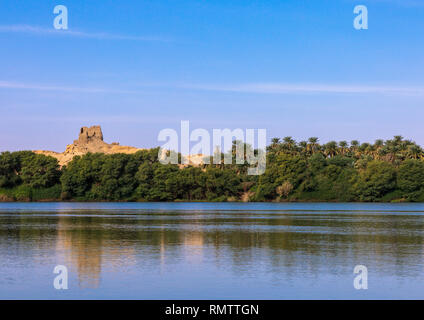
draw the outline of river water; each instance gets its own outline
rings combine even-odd
[[[424,299],[424,204],[276,203],[0,203],[0,299]],[[53,271],[58,264],[68,269],[68,290],[58,290],[53,286],[56,275]],[[366,266],[368,289],[357,290],[354,286],[355,277],[360,276],[364,285],[364,268],[357,274],[353,274],[356,265]]]

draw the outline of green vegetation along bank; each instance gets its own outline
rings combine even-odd
[[[119,154],[107,155],[99,153],[89,153],[83,156],[76,156],[67,166],[60,168],[56,159],[28,151],[4,152],[0,154],[0,201],[327,201],[350,202],[362,201],[371,202],[424,202],[424,152],[420,146],[399,136],[395,136],[392,140],[377,140],[374,144],[354,142],[330,142],[321,145],[316,137],[297,143],[290,136],[283,139],[274,138],[267,148],[267,162],[265,174],[257,176],[247,175],[248,165],[235,165],[213,164],[180,168],[178,165],[163,165],[158,160],[159,149],[142,150],[134,154]],[[235,159],[236,147],[235,142],[231,154]]]

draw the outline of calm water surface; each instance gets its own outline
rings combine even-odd
[[[232,203],[0,203],[0,299],[212,299],[424,299],[424,204],[330,204],[326,203],[288,204]],[[58,291],[53,286],[55,265],[66,265],[69,272],[69,289]],[[353,286],[355,265],[365,265],[368,269],[368,290],[355,290]]]

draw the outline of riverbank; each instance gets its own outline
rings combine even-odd
[[[89,153],[74,157],[66,166],[60,167],[57,159],[28,151],[14,152],[5,152],[0,154],[0,192],[2,201],[143,201],[154,202],[197,201],[225,202],[229,201],[258,202],[424,202],[424,152],[415,144],[400,137],[380,143],[358,145],[352,142],[351,148],[344,143],[328,143],[321,146],[312,138],[309,145],[304,143],[296,143],[287,137],[281,142],[276,140],[267,148],[265,172],[259,175],[250,175],[248,169],[255,165],[237,164],[236,155],[239,147],[235,142],[230,154],[221,154],[232,158],[231,164],[217,163],[182,166],[171,164],[162,164],[159,160],[159,148],[139,151],[132,154],[120,154]]]

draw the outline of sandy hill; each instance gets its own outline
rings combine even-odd
[[[62,153],[58,153],[53,151],[35,150],[34,152],[38,154],[43,154],[58,159],[60,166],[63,166],[70,162],[74,156],[83,155],[89,152],[94,153],[99,152],[97,153],[113,154],[120,153],[131,154],[143,149],[127,146],[120,146],[119,143],[113,143],[109,144],[103,141],[103,134],[100,126],[94,126],[90,127],[81,127],[78,140],[74,140],[74,144],[67,145],[66,150]]]
[[[120,146],[119,143],[114,142],[110,144],[103,141],[103,134],[100,126],[94,126],[90,127],[81,127],[78,140],[74,140],[73,144],[67,145],[66,150],[62,153],[51,151],[39,150],[35,150],[34,153],[55,157],[58,161],[60,166],[63,166],[67,164],[72,160],[74,156],[83,155],[90,152],[91,153],[118,154],[117,153],[131,154],[143,149],[127,146]],[[198,166],[203,163],[204,155],[198,154],[196,155],[191,155],[187,156],[190,165]],[[182,168],[188,165],[181,165]]]

